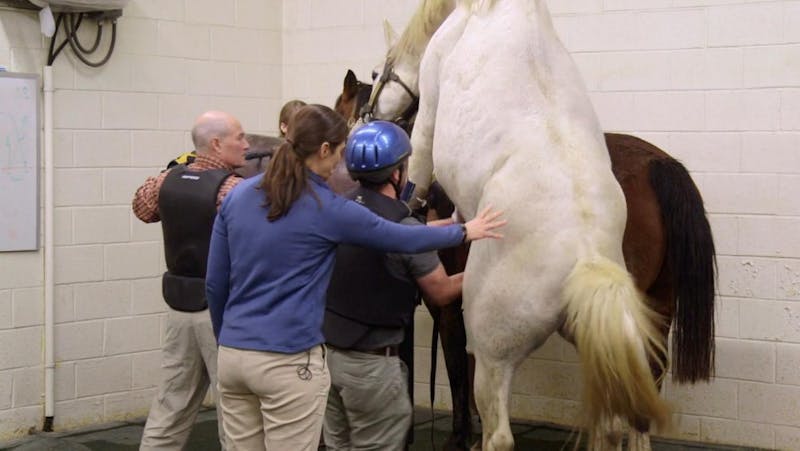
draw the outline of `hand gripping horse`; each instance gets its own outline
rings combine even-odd
[[[668,420],[668,409],[658,397],[657,383],[663,374],[666,334],[676,314],[675,345],[689,346],[690,355],[677,354],[675,380],[692,381],[708,378],[713,364],[713,243],[699,196],[689,176],[667,169],[665,174],[685,178],[678,184],[691,186],[694,209],[661,224],[657,208],[679,207],[681,202],[663,203],[682,194],[656,191],[661,183],[653,174],[654,162],[672,160],[664,154],[638,160],[651,171],[650,187],[630,178],[637,170],[612,172],[612,162],[578,72],[554,32],[544,1],[499,0],[476,3],[462,0],[448,17],[447,2],[424,2],[400,42],[391,52],[370,101],[374,117],[391,118],[408,106],[419,73],[420,108],[412,138],[411,178],[423,192],[430,182],[432,170],[465,217],[490,204],[505,209],[509,219],[505,241],[474,245],[467,264],[464,291],[464,313],[470,347],[476,358],[475,396],[483,422],[483,449],[511,449],[514,441],[507,422],[512,371],[555,330],[575,343],[584,367],[584,404],[592,449],[620,445],[606,442],[612,425],[620,418],[633,425],[629,447],[649,450],[646,432],[651,421],[662,427]],[[623,246],[626,221],[626,199],[614,176],[625,186],[646,190],[654,200],[650,206],[627,199],[627,204],[641,209],[662,227],[661,248],[656,240],[651,259],[639,251],[640,261],[630,255],[643,247],[641,243]],[[681,222],[697,222],[698,216],[703,218],[693,243],[701,244],[699,273],[691,275],[680,265],[696,250],[674,244],[665,250],[662,242],[680,240]],[[663,263],[649,286],[638,277],[649,271],[633,271],[639,286],[657,299],[647,299],[623,266],[625,249],[628,264]],[[687,278],[699,284],[694,293],[672,282]],[[643,147],[635,138],[621,141],[621,147]],[[681,322],[695,315],[699,323]],[[693,345],[687,337],[700,340]]]

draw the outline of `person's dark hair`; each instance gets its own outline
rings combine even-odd
[[[322,144],[327,142],[333,150],[346,140],[348,132],[347,124],[339,114],[325,105],[311,104],[303,107],[294,115],[286,142],[281,145],[273,157],[261,182],[261,187],[266,193],[266,205],[269,209],[268,220],[274,221],[287,214],[292,205],[308,187],[305,160],[316,153]]]
[[[408,156],[401,161],[391,166],[375,172],[369,177],[360,177],[356,179],[360,185],[366,188],[374,190],[378,190],[391,181],[391,177],[394,171],[398,169],[400,170],[400,178],[402,178],[407,169],[407,164]]]
[[[287,128],[293,116],[302,107],[306,106],[305,102],[301,100],[291,100],[284,104],[280,111],[279,116],[279,124],[278,129],[280,137],[285,137],[284,133],[280,126],[283,124],[287,124]]]

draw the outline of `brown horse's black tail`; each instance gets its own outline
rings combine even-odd
[[[677,301],[673,325],[673,379],[677,382],[693,382],[710,379],[714,369],[714,305],[716,262],[714,242],[701,195],[685,167],[675,159],[667,158],[650,161],[650,180],[661,208],[667,243],[666,262],[671,275]]]

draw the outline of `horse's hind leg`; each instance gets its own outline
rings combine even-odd
[[[506,451],[513,450],[514,440],[509,423],[508,407],[510,400],[510,386],[514,368],[512,363],[493,360],[488,359],[476,353],[475,358],[476,363],[474,387],[476,401],[482,423],[482,451]]]
[[[628,435],[628,445],[627,447],[629,451],[651,451],[650,433],[650,422],[643,418],[638,418],[635,423],[631,425]],[[668,291],[666,293],[662,290],[652,289],[650,300],[655,303],[654,308],[661,314],[667,317],[671,317],[671,311],[663,307],[670,305],[670,299],[675,297]],[[660,391],[663,384],[663,377],[667,362],[667,355],[659,355],[657,356],[652,356],[648,359],[650,363],[651,371]],[[668,322],[660,325],[661,338],[664,349],[666,349],[670,323]]]
[[[650,436],[648,432],[643,432],[639,431],[635,428],[632,428],[629,433],[628,438],[628,451],[651,451]]]
[[[602,426],[603,434],[598,434],[594,439],[595,441],[588,447],[592,451],[622,451],[622,439],[623,435],[622,426],[622,422],[617,416],[612,419],[602,420]]]
[[[627,449],[630,451],[651,451],[650,432],[650,422],[645,419],[641,418],[631,425],[628,435],[628,444]],[[659,359],[651,359],[651,370],[660,390],[663,383],[662,378],[667,359],[666,356],[659,356]],[[666,335],[669,329],[662,330],[664,343],[666,347]]]

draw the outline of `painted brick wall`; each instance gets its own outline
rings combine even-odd
[[[119,21],[116,49],[109,63],[97,69],[80,64],[67,47],[54,63],[55,89],[54,107],[56,304],[55,309],[56,407],[55,428],[59,430],[146,415],[158,380],[165,309],[160,290],[160,275],[164,268],[160,226],[143,224],[131,214],[130,204],[135,188],[180,153],[192,149],[188,131],[195,117],[206,109],[224,109],[238,116],[247,131],[276,134],[282,87],[282,1],[275,0],[132,0]],[[0,442],[26,434],[30,428],[41,428],[43,412],[43,277],[41,252],[0,253]],[[0,7],[0,63],[10,71],[41,73],[49,41],[41,36],[36,13]],[[85,33],[84,42],[91,43],[92,34]]]
[[[800,199],[800,6],[800,1],[706,0],[571,0],[549,2],[559,34],[578,64],[605,130],[631,133],[651,141],[685,163],[703,193],[713,228],[718,252],[719,274],[717,309],[717,376],[713,383],[687,387],[668,383],[663,391],[676,408],[676,429],[668,435],[685,439],[786,449],[800,449]],[[417,1],[383,0],[297,0],[284,3],[284,97],[298,97],[329,104],[340,91],[344,74],[349,67],[365,82],[385,51],[381,22],[386,18],[401,32],[416,6]],[[578,411],[578,366],[574,348],[555,337],[523,364],[515,379],[512,415],[571,424]],[[427,404],[431,319],[422,308],[417,313],[416,403]],[[436,406],[445,408],[451,404],[440,357]]]

